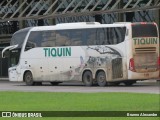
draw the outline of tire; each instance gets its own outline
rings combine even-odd
[[[24,76],[24,80],[26,84],[26,85],[30,86],[34,85],[32,73],[28,71],[29,72],[26,72]]]
[[[106,75],[104,71],[99,71],[101,72],[98,72],[97,76],[96,79],[97,77],[97,82],[99,86],[103,87],[106,86],[107,82],[106,79]]]
[[[89,71],[85,71],[87,72],[84,72],[82,79],[84,84],[87,86],[92,86],[93,84],[93,77],[91,72]]]

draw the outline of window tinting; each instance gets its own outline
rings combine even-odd
[[[56,31],[56,46],[78,46],[83,45],[84,40],[83,35],[84,37],[84,32],[80,29],[76,29],[78,30],[62,30]]]
[[[99,45],[104,45],[105,44],[107,40],[106,38],[107,34],[106,36],[106,29],[108,28],[100,28],[96,29],[96,44]]]
[[[42,42],[42,34],[41,33],[43,32],[37,31],[33,31],[35,32],[31,32],[28,38],[27,45],[26,44],[27,49],[31,48],[40,47]]]
[[[117,44],[123,42],[125,38],[126,28],[124,27],[112,27],[108,28],[102,28],[102,29],[100,28],[96,29],[96,44],[93,45],[104,45]]]
[[[56,45],[56,35],[55,31],[50,31],[52,30],[48,31],[43,31],[42,34],[41,46],[39,47],[51,47]]]
[[[76,46],[95,45],[105,45],[116,44],[120,43],[124,41],[125,37],[126,28],[124,27],[112,27],[108,28],[95,28],[81,29],[61,30],[51,31],[53,30],[45,31],[34,31],[30,33],[26,47],[27,47],[30,49],[36,47],[46,47],[65,46]]]
[[[53,31],[32,31],[29,36],[28,39],[26,46],[26,50],[37,47],[50,47],[55,46],[56,39],[55,32]]]
[[[69,31],[59,30],[61,31],[56,31],[56,39],[55,46],[67,46],[71,44],[70,35]]]
[[[132,37],[157,37],[158,35],[156,26],[153,24],[133,24],[132,27]]]
[[[116,27],[114,28],[108,28],[109,34],[108,32],[109,38],[108,36],[109,40],[109,44],[117,44],[123,42],[125,38],[126,28],[124,27]]]
[[[86,35],[84,36],[86,36],[84,40],[83,41],[85,42],[82,42],[87,44],[85,45],[95,45],[96,43],[96,36],[95,32],[96,34],[96,29],[87,29],[85,30],[86,32],[85,31]]]
[[[11,45],[17,45],[18,43],[18,48],[21,48],[25,38],[27,34],[27,32],[19,32],[15,34],[14,34],[11,40]]]

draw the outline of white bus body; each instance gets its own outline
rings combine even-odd
[[[50,82],[54,84],[65,81],[76,80],[83,81],[85,85],[90,86],[95,83],[97,83],[101,86],[105,86],[108,82],[119,83],[123,82],[127,85],[133,84],[136,80],[157,79],[159,76],[159,67],[160,63],[159,52],[159,38],[157,26],[155,23],[120,23],[110,24],[88,23],[70,23],[66,24],[60,24],[53,26],[43,26],[27,28],[17,31],[12,37],[10,50],[11,66],[8,71],[9,71],[9,81],[25,81],[27,85],[32,85],[35,83],[46,81]],[[16,44],[18,47],[14,48]]]

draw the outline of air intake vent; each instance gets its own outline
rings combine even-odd
[[[142,48],[135,48],[135,52],[138,53],[155,53],[156,51],[156,47],[144,47]]]

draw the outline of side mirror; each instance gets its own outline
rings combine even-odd
[[[16,45],[9,46],[3,49],[2,52],[2,58],[5,58],[4,54],[6,50],[10,50],[14,49],[18,47],[18,44]]]

